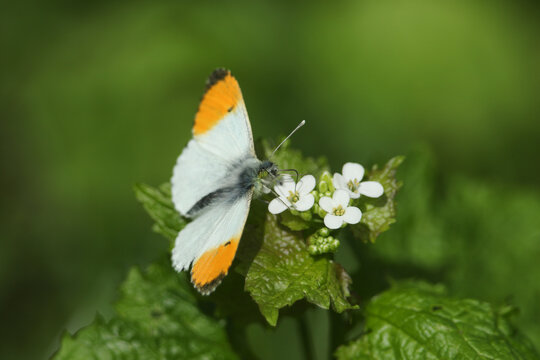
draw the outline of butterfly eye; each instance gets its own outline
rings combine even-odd
[[[264,179],[268,175],[268,171],[263,169],[262,170],[261,169],[257,175],[258,178],[260,179]]]

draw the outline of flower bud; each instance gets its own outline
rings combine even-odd
[[[323,192],[330,191],[331,194],[332,193],[336,190],[335,189],[333,185],[332,176],[330,172],[326,171],[324,171],[321,175],[319,179],[320,184],[321,183],[324,182],[327,186],[327,190]]]
[[[325,193],[329,191],[329,189],[328,185],[325,181],[321,181],[318,185],[318,189],[320,193]]]
[[[319,232],[319,235],[324,237],[328,237],[330,233],[330,230],[328,228],[324,227],[320,229],[319,228],[318,234]]]

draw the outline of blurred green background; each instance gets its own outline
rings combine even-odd
[[[540,11],[535,2],[466,0],[450,1],[417,0],[225,2],[211,1],[23,1],[4,3],[0,15],[0,118],[2,203],[0,222],[0,359],[46,358],[56,350],[62,330],[74,331],[91,321],[96,312],[109,313],[116,289],[130,266],[147,264],[165,251],[168,244],[150,231],[151,221],[133,197],[132,184],[141,181],[156,185],[169,179],[176,158],[190,137],[192,121],[208,75],[216,66],[230,67],[242,86],[255,137],[273,137],[290,131],[303,118],[308,123],[294,138],[292,145],[313,156],[326,155],[337,172],[344,161],[357,161],[367,166],[398,154],[410,155],[400,175],[405,182],[399,201],[398,223],[373,246],[351,249],[345,245],[339,254],[355,276],[355,289],[366,296],[381,290],[386,278],[413,275],[446,283],[455,296],[470,296],[500,304],[508,300],[522,309],[516,323],[538,346],[540,339],[540,172],[538,158],[540,147]],[[283,356],[287,343],[289,356],[301,351],[294,323],[285,318],[277,331],[255,325],[247,341],[257,345],[262,357]],[[311,311],[317,348],[326,354],[324,331],[328,328],[325,311]]]

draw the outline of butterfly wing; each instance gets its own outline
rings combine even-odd
[[[238,183],[240,173],[246,163],[258,162],[255,157],[251,128],[239,85],[227,70],[217,69],[209,78],[206,91],[199,106],[193,129],[193,137],[179,157],[173,171],[172,184],[172,196],[175,207],[182,215],[194,218],[177,236],[172,256],[173,266],[178,271],[186,270],[192,265],[191,275],[193,284],[202,294],[208,294],[214,290],[226,274],[233,261],[249,210],[253,190],[239,188]]]
[[[176,209],[184,216],[192,217],[195,212],[190,213],[191,209],[204,197],[222,188],[225,184],[233,167],[247,157],[255,157],[251,127],[239,85],[235,79],[228,70],[218,69],[212,73],[207,82],[206,90],[196,115],[193,130],[193,137],[180,155],[174,168],[172,180],[172,196]]]
[[[217,202],[209,206],[178,234],[173,251],[172,259],[174,268],[179,272],[188,269],[192,263],[191,280],[199,292],[206,295],[212,292],[219,284],[223,278],[227,274],[235,255],[243,230],[248,215],[252,191],[248,191],[244,196]]]

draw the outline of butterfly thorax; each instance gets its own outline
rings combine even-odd
[[[259,160],[254,158],[248,160],[243,164],[244,168],[240,176],[240,183],[242,188],[247,189],[253,189],[255,197],[259,196],[270,191],[279,181],[278,168],[273,162],[267,160],[262,162]]]

